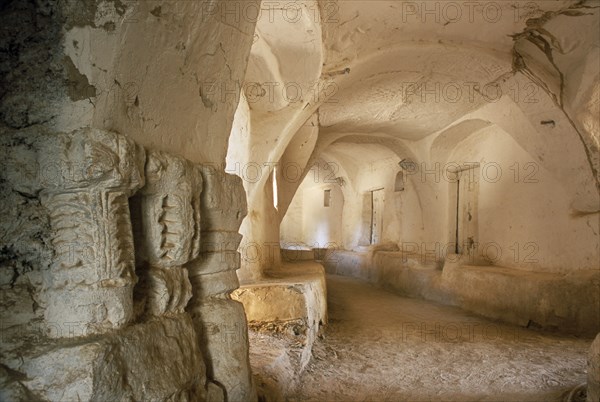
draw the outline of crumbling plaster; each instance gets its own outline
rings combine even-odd
[[[70,109],[63,112],[70,120],[56,123],[56,128],[68,130],[91,120],[96,127],[126,133],[144,146],[177,153],[194,162],[224,163],[228,137],[214,133],[230,132],[232,123],[231,118],[238,104],[241,82],[253,37],[254,23],[249,19],[234,15],[224,16],[225,1],[212,4],[185,1],[165,2],[156,1],[129,3],[127,9],[119,14],[118,3],[99,2],[95,18],[95,26],[110,24],[110,29],[97,28],[93,25],[76,26],[66,32],[64,42],[64,53],[96,89],[97,97],[76,102]]]

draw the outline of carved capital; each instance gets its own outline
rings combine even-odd
[[[47,300],[46,319],[51,324],[77,323],[86,327],[88,335],[123,326],[130,320],[132,313],[132,288],[136,280],[134,269],[134,251],[128,197],[143,184],[144,151],[132,141],[116,133],[87,128],[70,133],[41,136],[37,144],[39,180],[41,187],[40,200],[49,213],[55,257],[45,283]]]
[[[200,197],[202,190],[202,178],[199,168],[187,160],[160,151],[150,151],[147,155],[145,170],[146,184],[132,199],[134,216],[133,220],[136,248],[137,272],[142,280],[136,295],[141,295],[140,307],[143,314],[155,316],[182,313],[191,297],[191,287],[186,270],[182,266],[199,255],[200,249]]]
[[[140,261],[145,261],[156,267],[178,267],[197,257],[200,250],[200,197],[202,190],[202,177],[197,166],[184,159],[161,152],[151,151],[147,154],[147,160],[145,168],[146,184],[136,196],[136,203],[141,210],[139,233],[136,237],[139,241],[139,245],[137,255]]]
[[[60,193],[86,191],[112,191],[121,192],[129,196],[144,184],[143,167],[145,161],[143,148],[124,136],[111,132],[89,128],[85,128],[66,134],[45,135],[41,140],[38,147],[39,181],[45,192],[55,192]]]

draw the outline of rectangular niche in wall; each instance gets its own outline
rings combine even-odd
[[[330,207],[331,199],[331,190],[329,189],[325,190],[324,191],[324,207]]]
[[[396,176],[395,181],[395,186],[394,191],[396,192],[403,191],[404,189],[404,173],[403,171],[399,171]]]

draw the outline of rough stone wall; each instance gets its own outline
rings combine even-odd
[[[238,178],[163,152],[146,151],[125,136],[96,129],[83,129],[68,133],[49,133],[32,129],[1,135],[3,200],[14,209],[15,221],[2,221],[3,280],[0,295],[3,302],[1,343],[3,400],[76,400],[252,400],[254,394],[249,365],[246,321],[242,305],[231,300],[228,294],[239,286],[235,272],[239,265],[237,249],[241,236],[236,232],[246,212],[244,192]],[[14,203],[15,195],[29,199],[29,203]]]
[[[255,7],[257,2],[198,1],[42,0],[29,1],[11,0],[0,5],[0,21],[4,31],[0,42],[0,87],[4,88],[0,102],[0,120],[3,125],[14,128],[23,128],[35,124],[44,124],[57,131],[68,132],[88,125],[125,134],[143,146],[180,155],[196,163],[224,163],[228,140],[244,77],[256,21],[247,17],[247,9]]]
[[[600,327],[600,275],[597,270],[576,271],[565,274],[534,272],[502,267],[467,265],[459,255],[452,255],[442,264],[433,258],[425,260],[421,254],[410,255],[403,251],[381,250],[375,248],[367,252],[335,251],[323,262],[328,273],[359,278],[408,297],[414,297],[457,306],[480,315],[526,327],[589,336],[597,333]]]
[[[239,97],[239,81],[245,72],[255,21],[244,18],[238,4],[226,10],[225,1],[201,2],[178,1],[14,0],[0,4],[0,59],[0,208],[2,212],[0,227],[0,400],[251,400],[255,397],[250,379],[244,313],[239,304],[229,300],[229,292],[238,286],[235,277],[239,223],[246,212],[243,186],[222,173],[216,186],[210,169],[222,169],[234,113]],[[229,328],[236,328],[235,348],[227,343]],[[206,251],[217,248],[228,251],[217,256]],[[230,203],[237,212],[227,221]]]
[[[203,166],[202,171],[205,183],[201,206],[203,219],[201,227],[203,240],[201,257],[187,264],[193,291],[193,295],[187,309],[193,318],[196,329],[200,335],[202,348],[207,360],[208,375],[225,390],[227,400],[235,401],[252,400],[255,394],[253,386],[248,357],[248,344],[246,316],[242,305],[230,299],[230,293],[239,287],[236,271],[240,266],[240,256],[237,250],[242,237],[238,232],[242,220],[246,215],[246,200],[244,190],[239,177],[227,174],[210,166]]]
[[[198,256],[200,249],[200,224],[201,220],[200,205],[200,197],[202,185],[202,176],[199,168],[189,162],[162,152],[150,152],[147,156],[145,173],[146,177],[146,185],[136,196],[132,203],[135,207],[134,227],[138,244],[136,248],[137,253],[136,258],[138,275],[141,279],[141,292],[142,305],[139,312],[146,315],[159,316],[165,313],[182,313],[191,297],[191,285],[184,264]]]
[[[598,334],[595,339],[591,346],[589,355],[588,360],[588,371],[587,394],[587,401],[590,402],[596,401],[600,399],[600,334]]]

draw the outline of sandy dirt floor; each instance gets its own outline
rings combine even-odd
[[[537,332],[484,319],[455,308],[426,301],[401,297],[357,280],[335,276],[327,276],[328,291],[329,323],[313,347],[313,358],[300,376],[288,361],[297,351],[281,355],[270,369],[280,378],[271,383],[281,391],[279,397],[289,401],[418,401],[422,400],[471,401],[542,401],[563,400],[573,388],[586,381],[586,356],[592,340]],[[267,377],[269,373],[263,372],[270,348],[274,357],[285,344],[285,340],[273,340],[266,334],[251,333],[251,360],[257,378]]]

